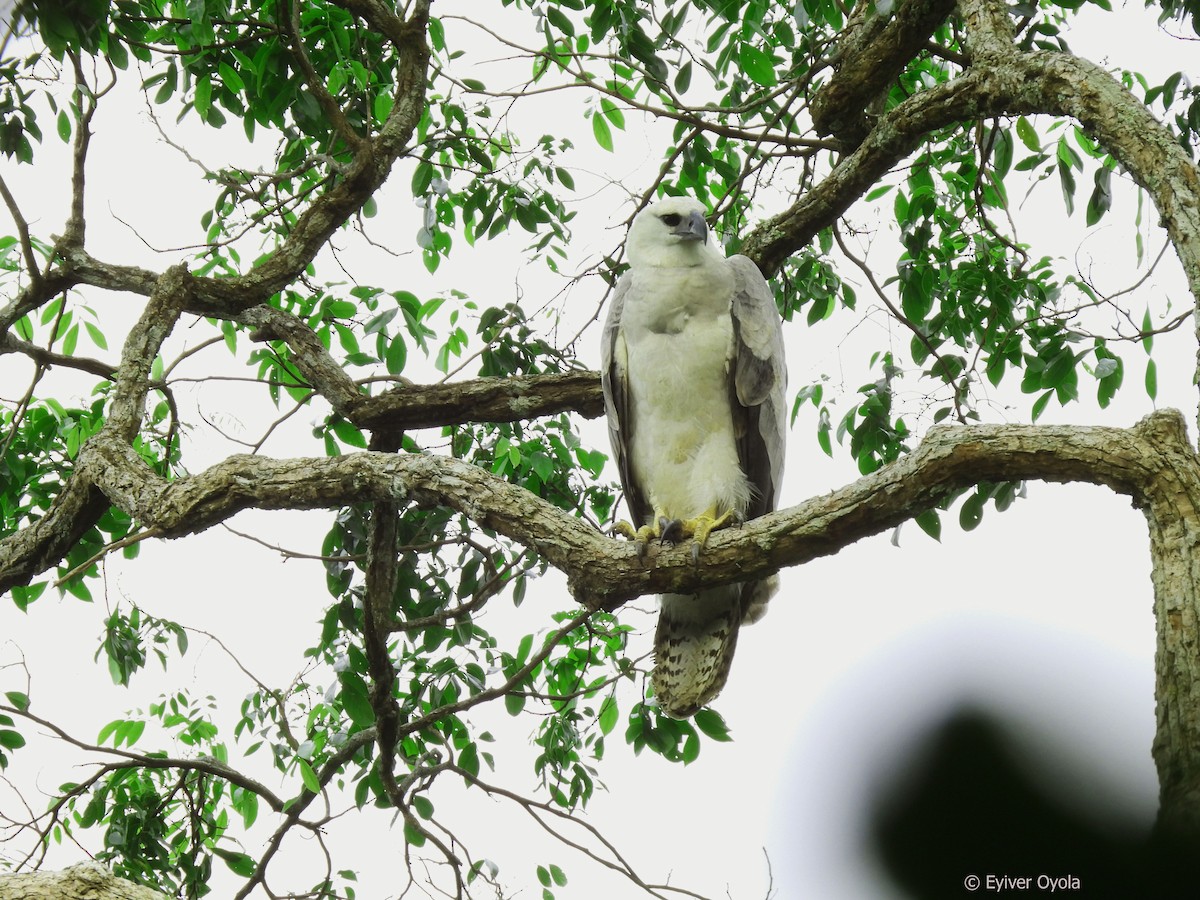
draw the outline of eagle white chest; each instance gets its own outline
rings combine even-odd
[[[639,266],[622,318],[622,341],[630,394],[632,429],[630,453],[633,476],[653,507],[670,518],[691,518],[707,511],[745,510],[751,492],[739,462],[731,398],[731,364],[734,340],[731,305],[734,279],[722,258],[705,255],[698,266]]]

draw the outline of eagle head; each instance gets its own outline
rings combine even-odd
[[[667,197],[650,205],[637,215],[630,230],[627,246],[630,263],[634,266],[644,265],[659,266],[696,266],[712,248],[708,244],[708,228],[703,204],[689,197]]]

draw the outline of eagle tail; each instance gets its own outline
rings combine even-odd
[[[740,585],[729,585],[685,595],[675,594],[663,595],[655,638],[655,666],[652,677],[655,696],[664,712],[674,718],[688,718],[716,697],[727,681],[743,615]]]

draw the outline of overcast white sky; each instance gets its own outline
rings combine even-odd
[[[737,739],[731,745],[706,743],[699,761],[685,769],[610,742],[611,762],[600,773],[609,790],[593,800],[589,814],[648,881],[666,879],[709,895],[758,899],[768,890],[768,856],[778,897],[888,897],[856,832],[865,810],[923,730],[963,699],[976,699],[1010,721],[1024,744],[1061,774],[1056,783],[1084,800],[1150,822],[1158,793],[1151,759],[1154,637],[1145,525],[1128,501],[1095,487],[1030,484],[1027,498],[965,535],[948,521],[940,545],[907,525],[896,548],[885,535],[784,574],[782,588],[765,621],[743,632],[730,683],[717,704]],[[0,604],[0,666],[24,653],[34,674],[34,709],[88,740],[125,709],[144,706],[171,685],[218,694],[228,723],[249,687],[216,647],[200,639],[167,681],[150,671],[127,691],[111,688],[105,668],[91,663],[107,605],[135,602],[153,614],[216,631],[260,678],[282,681],[297,669],[328,596],[317,564],[289,560],[218,530],[186,540],[143,547],[140,560],[107,564],[107,595],[91,607],[46,595],[26,616]],[[188,165],[154,139],[137,98],[106,104],[97,123],[91,167],[89,241],[100,258],[164,268],[180,254],[151,255],[118,216],[162,248],[186,243],[208,198]],[[535,865],[557,861],[572,879],[560,899],[634,896],[597,868],[542,840],[516,811],[484,800],[463,801],[449,788],[434,799],[476,852],[501,862],[506,883],[533,891]],[[453,259],[439,279],[428,278],[417,257],[365,257],[356,272],[361,281],[432,296],[448,277],[487,307],[523,292],[530,304],[563,286],[536,265],[520,265],[520,237]],[[638,191],[662,158],[657,136],[630,116],[630,133],[618,136],[615,156],[599,152],[577,172],[583,214],[575,223],[580,261],[614,246],[619,236],[595,216],[625,217],[620,191],[604,187],[609,177]],[[864,381],[865,349],[880,344],[880,319],[847,334],[853,317],[843,312],[812,331],[797,322],[786,331],[793,388],[829,372],[851,392]],[[363,866],[359,897],[395,896],[402,849],[385,816],[373,813],[333,825],[330,842],[348,855],[337,866]],[[36,171],[3,163],[3,171],[42,236],[60,229],[65,207],[63,153],[50,136]],[[810,409],[792,433],[784,505],[852,481],[853,467],[818,451]],[[1082,264],[1111,289],[1134,282],[1130,191],[1079,251]],[[1019,210],[1021,235],[1036,251],[1076,259],[1083,213],[1068,221],[1052,188],[1044,204]],[[1142,351],[1128,348],[1126,390],[1106,412],[1088,400],[1064,412],[1051,406],[1043,420],[1129,425],[1151,408],[1139,391]],[[294,548],[314,550],[329,521],[322,513],[239,515],[235,527]],[[180,393],[230,430],[255,436],[271,412],[246,403],[241,389],[209,385]],[[1160,406],[1178,406],[1193,419],[1190,333],[1158,341]],[[38,792],[79,776],[46,741],[17,754],[7,774],[35,804]],[[382,196],[375,236],[394,234],[397,249],[410,247],[415,228],[406,174],[397,173]],[[516,613],[493,613],[496,627],[539,627],[544,611],[567,604],[564,580],[552,573]],[[1162,41],[1108,62],[1166,76],[1189,49]],[[1172,256],[1132,303],[1190,303]],[[215,165],[227,163],[241,129],[216,133],[185,129],[191,151]],[[311,453],[307,415],[265,448],[276,457]],[[1105,29],[1075,43],[1080,52],[1102,60],[1114,33],[1106,18],[1093,16]],[[603,293],[594,278],[573,289],[567,300],[586,319]],[[589,141],[576,96],[557,95],[562,125]],[[28,374],[0,357],[0,398],[20,396]],[[500,713],[489,728],[519,746],[533,726]],[[189,458],[192,471],[237,449],[209,437]],[[106,322],[128,320],[129,298],[96,297],[91,301]],[[518,789],[533,787],[532,771],[517,757],[496,779]],[[1025,421],[1024,398],[997,394],[997,418]],[[20,670],[0,668],[0,690],[22,689]],[[294,887],[314,854],[297,840]],[[642,626],[647,647],[653,617],[630,609],[621,615]],[[585,339],[585,363],[598,363],[595,333]],[[584,430],[596,447],[607,440],[596,422]],[[54,866],[72,861],[69,847],[52,856]],[[9,812],[13,796],[0,786],[0,805]],[[588,196],[604,188],[611,207]],[[193,375],[218,357],[198,358]]]

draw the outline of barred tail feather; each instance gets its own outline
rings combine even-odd
[[[655,666],[652,678],[655,696],[666,715],[686,719],[713,699],[724,686],[731,666],[742,616],[741,586],[730,585],[686,595],[670,594],[661,596],[661,607],[655,639]]]

